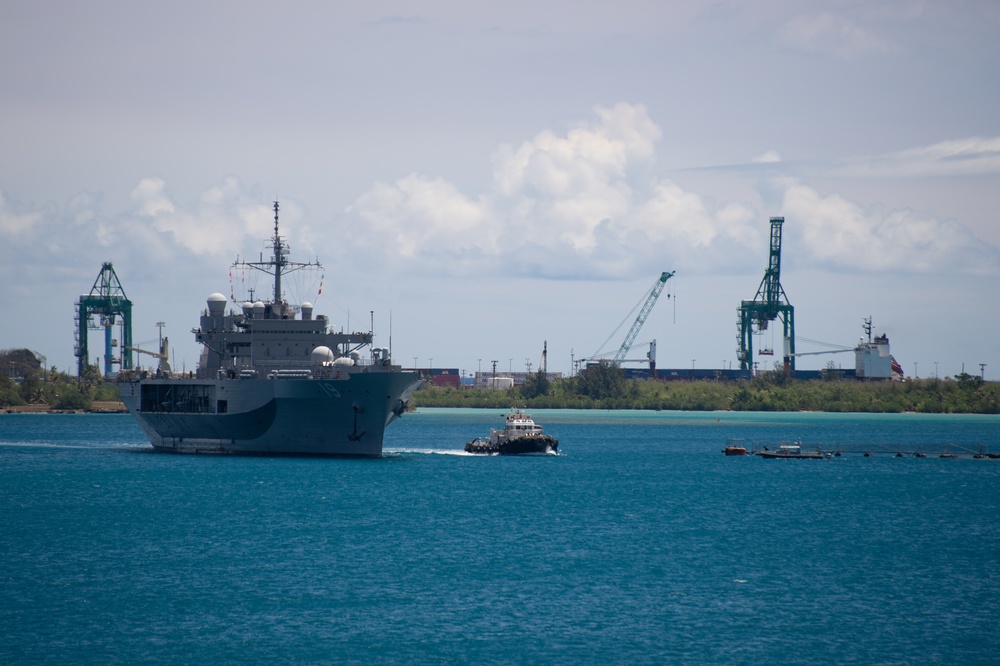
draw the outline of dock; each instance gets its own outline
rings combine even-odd
[[[743,438],[727,438],[722,452],[728,456],[753,456],[778,450],[783,446],[798,445],[804,450],[817,451],[825,458],[840,457],[844,455],[860,455],[864,457],[927,458],[1000,460],[1000,452],[989,450],[988,446],[983,444],[972,446],[967,445],[931,443],[921,445],[885,443],[865,443],[851,442],[840,445],[828,443],[810,444],[801,440],[790,441],[750,440]]]

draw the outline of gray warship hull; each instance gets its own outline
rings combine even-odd
[[[403,414],[406,402],[421,381],[414,372],[352,372],[341,379],[197,379],[153,378],[122,382],[119,386],[121,399],[140,425],[156,450],[181,453],[195,453],[322,456],[381,456],[384,429]]]

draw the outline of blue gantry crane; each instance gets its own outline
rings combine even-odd
[[[742,370],[751,370],[753,366],[753,335],[767,330],[769,323],[780,317],[783,328],[783,367],[786,374],[795,370],[795,348],[794,311],[780,282],[780,266],[783,217],[771,217],[769,265],[753,299],[742,301],[738,310],[739,316],[739,336],[738,359]],[[766,350],[761,350],[760,354],[766,354]]]
[[[112,375],[114,363],[120,363],[122,369],[132,369],[132,302],[128,300],[111,262],[104,262],[89,294],[80,295],[76,317],[76,337],[75,354],[78,359],[78,376],[84,376],[89,363],[88,329],[104,329],[105,344],[104,367],[105,376]],[[112,330],[117,321],[119,316],[122,331],[121,352],[121,359],[114,357],[113,348],[117,342],[112,336]],[[99,323],[91,323],[94,316],[99,316]]]

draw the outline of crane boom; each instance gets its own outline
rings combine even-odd
[[[124,348],[141,354],[146,354],[159,359],[158,367],[161,372],[170,373],[171,369],[169,361],[169,343],[168,338],[162,338],[160,342],[160,352],[155,352],[132,346],[127,346]]]
[[[619,365],[624,359],[649,314],[663,290],[668,279],[674,275],[674,272],[663,272],[657,281],[653,286],[640,312],[628,333],[622,345],[614,358],[614,364]]]

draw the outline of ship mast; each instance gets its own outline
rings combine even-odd
[[[275,201],[273,206],[274,214],[274,234],[272,242],[274,253],[273,266],[274,264],[274,302],[279,304],[282,300],[281,281],[282,268],[285,262],[285,257],[288,253],[288,248],[283,242],[279,234],[278,216],[279,206],[278,201]]]
[[[271,246],[273,250],[273,256],[266,262],[261,255],[261,261],[251,262],[237,260],[233,263],[233,267],[249,267],[274,276],[273,302],[279,309],[283,301],[282,284],[282,274],[308,267],[321,269],[322,265],[318,262],[295,262],[287,259],[291,249],[281,236],[279,230],[279,204],[276,200],[273,205],[274,215],[274,233],[271,239]]]

